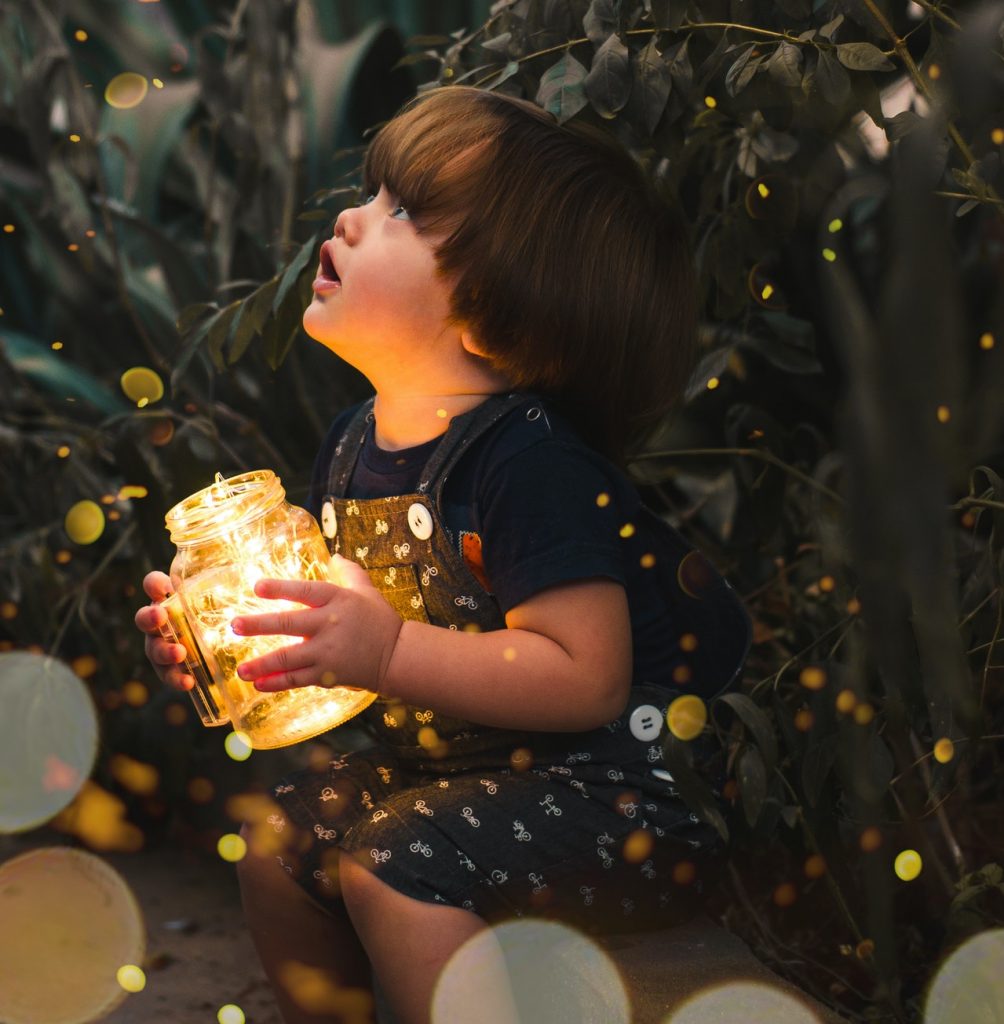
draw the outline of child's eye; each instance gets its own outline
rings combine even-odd
[[[372,193],[367,193],[356,206],[363,206],[368,204],[376,198],[376,194]]]
[[[405,207],[401,204],[397,204],[391,212],[391,216],[398,219],[411,220],[410,215]]]

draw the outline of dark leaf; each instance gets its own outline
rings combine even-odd
[[[483,41],[480,45],[485,49],[507,55],[512,36],[512,32],[506,32],[487,40]]]
[[[747,822],[751,827],[755,825],[762,811],[767,789],[767,775],[763,759],[757,747],[747,746],[741,751],[736,761],[736,773],[742,805]]]
[[[895,70],[896,66],[873,44],[865,42],[839,43],[836,47],[838,60],[846,67],[855,70],[879,70],[888,71]]]
[[[537,104],[555,116],[559,123],[567,121],[582,109],[588,102],[584,89],[587,69],[567,50],[559,60],[542,75],[535,100]]]
[[[275,314],[298,279],[314,253],[318,245],[318,235],[315,234],[303,244],[283,273],[273,301],[272,312]]]
[[[600,47],[618,28],[620,0],[592,0],[583,20],[583,27],[588,37],[595,47]]]
[[[596,53],[584,82],[584,90],[594,109],[604,118],[611,119],[625,106],[630,96],[631,80],[628,49],[617,34],[611,34]]]
[[[176,320],[176,328],[181,336],[187,335],[197,321],[218,308],[214,303],[196,303],[183,309]]]
[[[225,370],[225,364],[223,358],[223,349],[229,334],[230,328],[242,303],[238,300],[225,307],[213,320],[208,329],[207,336],[207,350],[215,369],[221,373]]]
[[[891,143],[903,138],[918,128],[923,123],[923,119],[913,111],[905,110],[895,116],[887,118],[885,122],[886,135]]]
[[[665,109],[672,87],[672,79],[669,69],[657,50],[654,35],[635,58],[635,76],[636,86],[639,91],[645,126],[649,134],[653,133]]]
[[[445,35],[417,35],[406,40],[406,46],[411,47],[423,47],[423,48],[440,46],[448,44],[451,40],[449,36]]]
[[[843,22],[844,18],[844,14],[839,14],[834,18],[819,29],[819,34],[826,39],[832,41],[833,37],[837,30]]]
[[[783,807],[780,812],[780,816],[788,827],[794,829],[798,823],[800,815],[800,807],[788,805]]]
[[[725,78],[726,93],[734,97],[739,94],[748,83],[760,65],[762,60],[753,60],[752,56],[757,44],[750,44],[742,50],[729,69]]]
[[[510,61],[498,74],[482,86],[487,90],[491,90],[502,84],[518,72],[520,66],[517,61]]]
[[[255,335],[259,334],[268,315],[279,283],[276,277],[259,287],[254,293],[243,301],[237,320],[234,326],[231,343],[228,352],[228,362],[231,366],[243,356]]]
[[[824,99],[833,106],[842,106],[850,94],[850,81],[846,70],[837,59],[832,50],[821,50],[819,54],[814,79]]]
[[[682,39],[668,47],[663,55],[666,62],[675,87],[679,95],[686,97],[690,92],[693,80],[693,70],[688,51],[690,37],[685,35]]]
[[[713,377],[721,377],[728,366],[733,354],[733,346],[727,346],[708,353],[702,358],[692,372],[684,393],[684,401],[689,402],[706,393],[709,379]]]
[[[780,85],[794,87],[800,85],[801,81],[803,57],[800,46],[785,40],[780,42],[772,55],[766,61],[764,65],[772,79]]]
[[[772,771],[777,761],[777,743],[771,723],[764,711],[747,696],[739,693],[727,693],[717,699],[735,712],[749,732],[762,755],[765,767],[768,772]]]
[[[822,736],[810,737],[810,741],[806,746],[802,762],[801,778],[803,790],[810,806],[815,806],[835,762],[837,746],[835,734]]]
[[[728,841],[728,829],[719,805],[709,785],[692,767],[686,754],[680,747],[681,742],[670,735],[663,743],[663,750],[666,766],[673,777],[673,783],[685,803],[698,818],[714,827],[724,842]]]
[[[681,25],[686,13],[687,5],[676,0],[646,0],[646,9],[650,10],[653,23],[658,28],[670,30],[675,30]]]

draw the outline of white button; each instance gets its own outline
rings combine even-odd
[[[413,535],[419,540],[427,540],[433,534],[433,522],[431,513],[423,504],[415,502],[408,509],[408,522]]]
[[[664,769],[659,768],[655,768],[650,771],[651,775],[658,779],[672,783],[676,781],[670,772]]]
[[[662,716],[658,708],[648,704],[637,707],[631,714],[629,720],[629,728],[632,735],[640,741],[647,742],[656,739],[661,732]]]
[[[333,502],[329,500],[323,503],[321,519],[323,536],[330,539],[335,537],[337,530],[337,521]]]

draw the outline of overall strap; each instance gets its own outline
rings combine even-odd
[[[373,418],[374,395],[363,403],[351,420],[336,447],[329,470],[326,493],[343,498],[349,480],[354,469],[370,422]]]
[[[476,440],[501,419],[517,407],[538,401],[535,396],[525,393],[514,392],[492,395],[477,407],[453,419],[447,432],[431,456],[421,475],[418,490],[423,493],[432,491],[437,507],[441,508],[442,490],[447,477],[454,466]]]

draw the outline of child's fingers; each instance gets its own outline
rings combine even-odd
[[[147,644],[147,654],[150,661],[156,665],[167,666],[177,665],[185,660],[186,654],[185,648],[181,645],[164,639],[151,637]]]
[[[135,617],[135,624],[142,632],[155,635],[159,634],[160,628],[167,620],[167,614],[163,608],[158,605],[146,605],[137,610]]]
[[[154,601],[158,602],[163,600],[172,593],[171,581],[169,576],[162,572],[156,571],[152,571],[145,576],[142,582],[143,588],[146,594]]]
[[[195,681],[193,677],[183,672],[180,668],[172,667],[163,672],[162,678],[165,683],[179,690],[186,691],[190,690],[195,686]]]

